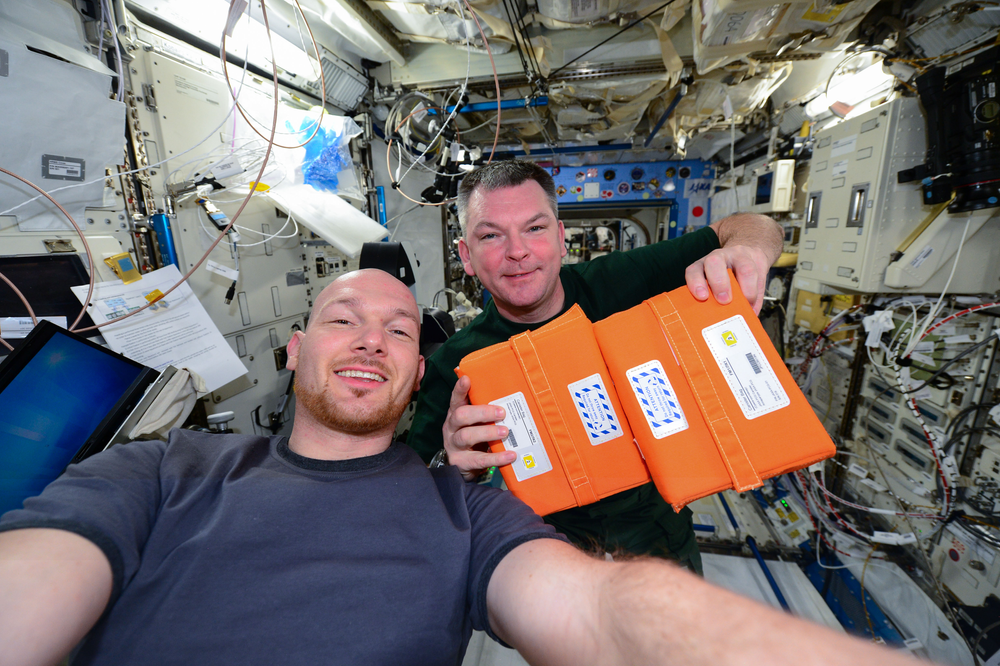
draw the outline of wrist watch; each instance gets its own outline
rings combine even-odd
[[[449,465],[446,449],[442,448],[434,455],[427,468],[433,469],[443,467]]]

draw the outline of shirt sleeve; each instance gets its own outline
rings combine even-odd
[[[51,528],[73,532],[89,540],[99,547],[108,559],[112,569],[114,585],[111,600],[112,604],[124,586],[137,571],[141,554],[156,518],[160,503],[159,470],[166,446],[164,442],[135,442],[115,446],[69,467],[38,496],[26,499],[23,508],[7,512],[0,520],[0,531],[31,528]]]
[[[465,484],[466,500],[471,524],[472,540],[468,588],[473,628],[486,632],[494,640],[503,643],[494,633],[488,622],[487,595],[488,586],[493,573],[500,562],[512,550],[523,543],[540,538],[554,538],[568,543],[567,538],[558,533],[525,504],[508,492],[475,484]]]
[[[412,422],[405,442],[427,463],[443,446],[443,437],[442,430],[450,403],[450,397],[458,378],[451,369],[447,370],[450,380],[445,376],[443,371],[432,358],[427,362],[425,375],[422,381]]]

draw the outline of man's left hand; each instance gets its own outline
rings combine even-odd
[[[688,288],[697,300],[704,301],[708,299],[710,290],[719,303],[726,304],[731,301],[731,282],[727,271],[732,268],[743,294],[752,306],[755,313],[759,314],[763,304],[766,277],[772,262],[763,250],[745,245],[734,245],[715,250],[702,259],[688,266],[685,275]]]

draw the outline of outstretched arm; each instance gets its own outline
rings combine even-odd
[[[711,292],[720,303],[728,303],[732,297],[727,269],[732,269],[744,295],[758,314],[761,308],[765,291],[765,282],[768,270],[781,254],[783,243],[783,228],[770,218],[759,214],[737,213],[710,225],[719,237],[721,247],[688,267],[685,274],[687,285],[697,300],[706,300]]]
[[[487,598],[491,626],[497,635],[518,649],[531,664],[675,664],[715,666],[733,664],[843,665],[916,666],[916,662],[903,655],[790,616],[711,585],[700,578],[662,560],[645,559],[616,564],[592,558],[564,543],[540,538],[518,546],[501,561],[490,580]]]
[[[107,558],[96,545],[75,533],[53,529],[22,529],[0,533],[0,643],[3,647],[0,663],[12,666],[58,664],[86,634],[103,613],[112,592],[112,570]]]

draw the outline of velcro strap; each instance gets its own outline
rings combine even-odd
[[[661,307],[650,300],[645,301],[653,311],[681,366],[686,379],[696,399],[728,472],[735,490],[742,491],[760,486],[762,482],[746,452],[728,414],[705,364],[704,359],[672,301],[664,294],[656,298]]]
[[[555,452],[559,459],[578,504],[583,505],[595,502],[599,499],[594,491],[573,437],[568,427],[544,369],[540,362],[529,331],[512,337],[511,344],[529,386],[539,406],[544,424]]]

